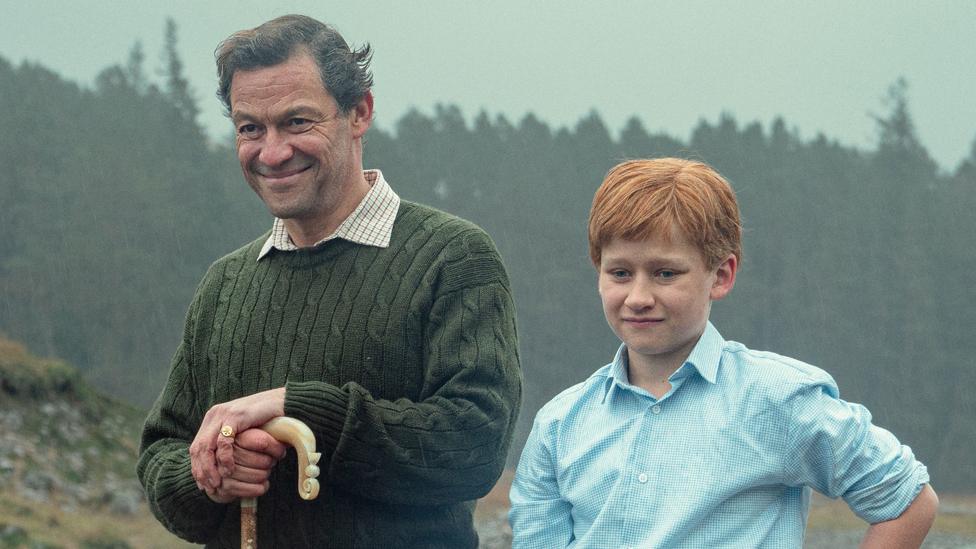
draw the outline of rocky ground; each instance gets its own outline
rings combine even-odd
[[[131,444],[112,450],[107,450],[91,443],[98,439],[90,431],[93,427],[78,416],[78,410],[66,402],[48,402],[31,411],[13,408],[0,411],[0,489],[24,500],[42,503],[54,503],[67,511],[85,508],[118,515],[131,515],[137,512],[142,498],[142,489],[127,466],[121,471],[106,466],[109,462],[116,461],[128,465],[134,462],[134,453]],[[119,417],[106,417],[100,424],[103,429],[112,432],[123,431]],[[41,424],[34,436],[26,436],[27,424],[32,422]]]

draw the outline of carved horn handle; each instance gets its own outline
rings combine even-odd
[[[259,427],[277,440],[292,445],[296,450],[299,465],[298,480],[298,490],[300,497],[306,500],[311,500],[316,498],[319,492],[319,483],[317,479],[320,472],[317,464],[322,454],[315,452],[315,437],[311,430],[302,422],[296,419],[287,417],[278,417]],[[240,503],[241,521],[241,549],[256,549],[257,539],[257,498],[242,498]]]
[[[319,492],[319,482],[317,478],[320,472],[318,462],[321,457],[321,453],[316,452],[316,444],[314,435],[309,427],[299,420],[288,417],[278,417],[271,420],[260,428],[273,436],[276,440],[290,444],[296,449],[299,467],[298,490],[300,497],[305,500],[311,500],[316,498]]]

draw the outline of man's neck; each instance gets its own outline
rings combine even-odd
[[[341,198],[334,208],[315,218],[298,218],[282,219],[289,237],[296,246],[300,248],[310,247],[333,234],[360,204],[371,188],[363,174],[362,170],[358,170],[358,177],[344,188],[341,193]]]

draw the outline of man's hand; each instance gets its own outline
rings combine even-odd
[[[206,414],[196,436],[189,448],[192,474],[199,488],[207,492],[213,498],[216,493],[221,499],[239,491],[239,486],[229,492],[220,489],[225,479],[229,479],[237,469],[235,445],[254,452],[263,453],[253,447],[252,442],[271,448],[270,456],[276,460],[280,458],[282,445],[278,443],[275,447],[252,440],[255,435],[248,435],[243,442],[250,446],[242,447],[239,438],[252,427],[259,427],[271,419],[284,415],[284,387],[258,393],[213,406]],[[230,427],[231,436],[221,435],[221,428]],[[246,479],[233,479],[239,481],[250,479],[255,475],[245,475]]]
[[[206,492],[211,499],[220,503],[228,503],[239,498],[262,496],[268,489],[268,477],[275,464],[286,455],[287,447],[263,430],[254,427],[239,434],[230,448],[222,447],[218,449],[218,462],[230,461],[234,465],[227,469],[223,464],[218,468],[222,471],[229,470],[229,474],[223,476],[221,487]]]

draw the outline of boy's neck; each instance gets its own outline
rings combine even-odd
[[[628,348],[628,377],[630,384],[642,388],[658,399],[662,397],[672,388],[668,379],[676,370],[682,366],[688,355],[684,354],[678,359],[673,357],[665,361],[655,362],[635,353],[631,353]]]

